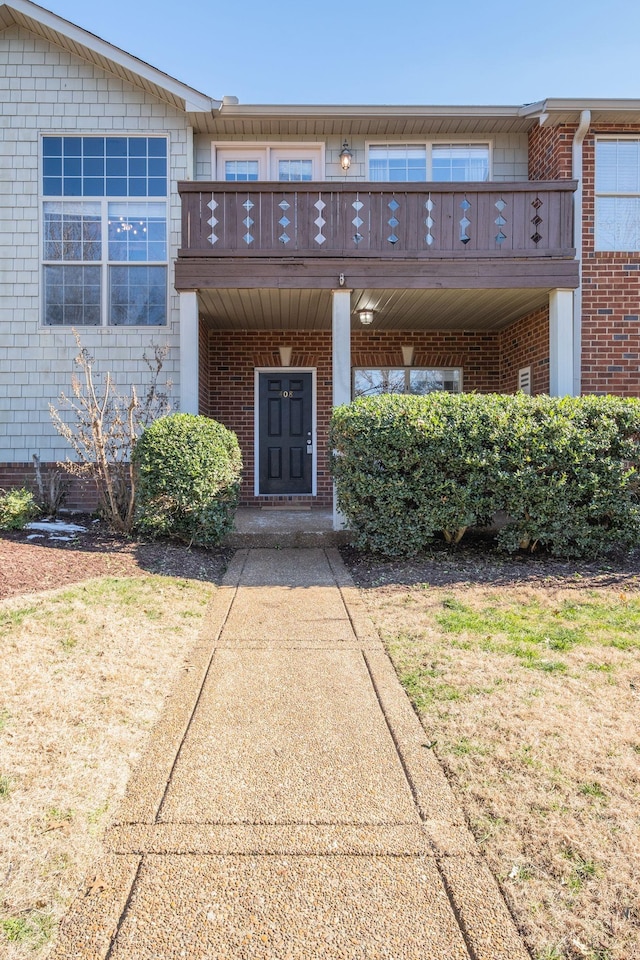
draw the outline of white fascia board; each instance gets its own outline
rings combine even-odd
[[[426,105],[356,105],[286,104],[231,104],[223,103],[220,114],[228,118],[257,117],[301,117],[306,118],[323,117],[339,118],[414,117],[426,118],[433,117],[520,117],[520,106],[464,106]]]
[[[558,117],[564,117],[568,114],[574,114],[577,121],[584,110],[589,110],[592,114],[610,114],[613,120],[618,113],[638,113],[640,121],[640,100],[616,98],[603,99],[569,98],[565,99],[557,98],[550,98],[539,102],[522,106],[519,116],[526,117],[538,117],[541,126],[552,126],[559,122]]]
[[[165,73],[40,6],[28,0],[0,0],[0,8],[4,7],[8,11],[14,11],[67,38],[74,43],[84,47],[164,90],[184,101],[186,112],[201,113],[219,109],[221,103],[186,85]]]

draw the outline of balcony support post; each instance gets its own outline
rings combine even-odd
[[[334,407],[351,402],[351,290],[338,289],[332,291],[332,402]],[[336,489],[334,484],[333,501],[333,530],[340,530],[344,528],[345,521],[337,506],[337,498]]]
[[[549,329],[550,395],[558,397],[574,395],[574,378],[573,363],[574,359],[573,338],[573,289],[552,289],[549,295]]]
[[[193,290],[179,293],[180,343],[180,411],[184,413],[199,414],[199,354],[198,347],[199,331],[198,302],[197,291]]]

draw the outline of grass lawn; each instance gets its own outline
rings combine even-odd
[[[362,592],[402,681],[423,722],[431,747],[442,762],[471,827],[536,960],[638,960],[640,953],[640,594],[636,589],[588,588],[578,580],[561,585],[435,585],[424,584],[372,586]]]
[[[161,576],[104,577],[49,592],[0,601],[0,955],[7,960],[23,960],[53,941],[58,921],[101,848],[100,837],[122,793],[145,738],[188,655],[215,587],[211,583]]]

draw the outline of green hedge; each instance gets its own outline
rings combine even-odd
[[[540,544],[556,555],[589,556],[618,546],[627,547],[640,543],[640,513],[637,466],[640,456],[640,400],[605,397],[564,398],[436,393],[424,397],[391,395],[359,399],[334,411],[331,424],[332,469],[338,492],[338,504],[354,534],[356,546],[385,555],[411,555],[421,551],[440,532],[449,543],[459,542],[469,527],[486,526],[499,511],[505,511],[509,521],[497,536],[505,550],[534,549]]]
[[[186,414],[174,414],[156,420],[143,432],[134,449],[134,460],[137,465],[136,517],[139,528],[153,535],[165,535],[207,546],[218,544],[233,527],[234,512],[237,506],[242,461],[236,435],[214,420],[205,417]]]

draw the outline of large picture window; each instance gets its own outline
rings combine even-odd
[[[432,392],[443,391],[454,393],[461,393],[462,371],[458,368],[449,369],[431,368],[399,367],[395,368],[353,368],[353,398],[390,393],[425,395]]]
[[[161,325],[167,323],[167,140],[159,137],[43,137],[43,231],[44,323],[48,325]]]
[[[376,182],[476,182],[488,181],[490,174],[490,149],[488,143],[414,143],[410,144],[370,144],[368,148],[368,162],[369,180]]]
[[[596,141],[596,220],[595,249],[602,251],[640,251],[640,139],[628,138],[604,138]]]

